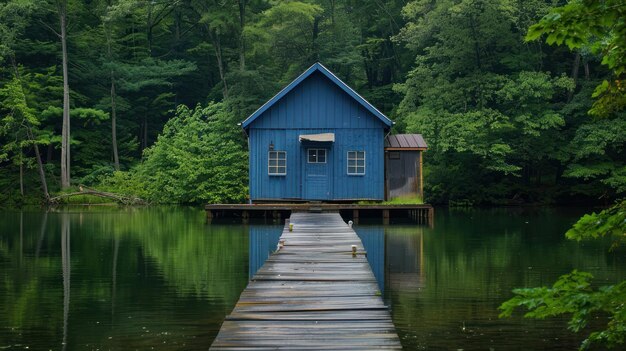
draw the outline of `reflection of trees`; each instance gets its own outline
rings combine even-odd
[[[608,262],[601,246],[582,246],[563,240],[562,234],[577,216],[566,216],[551,210],[529,214],[525,212],[512,214],[502,211],[473,211],[465,213],[461,212],[451,215],[441,211],[438,215],[435,229],[425,228],[423,248],[424,286],[418,291],[391,286],[388,293],[392,301],[394,319],[401,335],[407,337],[405,347],[438,348],[484,348],[490,345],[505,347],[516,343],[539,349],[544,348],[541,343],[543,339],[552,340],[556,337],[569,337],[565,329],[565,323],[560,324],[553,321],[499,321],[497,308],[501,301],[509,297],[512,287],[545,285],[575,267],[593,267],[593,271],[604,278],[625,273],[623,267],[615,271],[614,263]],[[388,246],[395,240],[406,241],[403,236],[412,234],[395,231],[395,226],[389,226],[386,232]],[[580,340],[562,340],[562,348],[567,349],[576,348]]]
[[[45,340],[42,345],[99,343],[124,347],[123,338],[107,339],[113,333],[125,334],[127,343],[140,320],[147,324],[167,321],[176,326],[177,320],[184,324],[190,313],[198,314],[197,320],[204,319],[201,333],[206,338],[207,330],[217,333],[225,311],[229,312],[247,282],[247,229],[239,225],[205,225],[203,210],[172,208],[124,209],[93,209],[80,208],[81,216],[63,211],[44,213],[25,212],[22,222],[16,213],[0,213],[0,314],[7,325],[16,328],[15,335],[9,336],[11,343],[23,342],[26,346],[36,340]],[[169,303],[172,295],[178,295],[180,305]],[[23,249],[23,264],[18,262]],[[102,328],[93,328],[97,320]],[[0,334],[0,345],[6,344]],[[155,312],[155,306],[165,306]],[[63,300],[63,309],[58,307]],[[59,271],[63,276],[59,281]],[[154,318],[156,312],[160,318]]]
[[[67,347],[68,337],[68,324],[70,301],[71,287],[70,283],[71,273],[71,263],[70,228],[69,213],[63,213],[62,216],[61,245],[62,260],[63,292],[63,339],[62,343],[64,351]]]

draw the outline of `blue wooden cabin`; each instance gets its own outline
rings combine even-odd
[[[307,200],[334,201],[383,200],[385,196],[384,140],[393,122],[321,64],[315,63],[245,120],[242,125],[248,137],[249,152],[250,198],[252,202]]]

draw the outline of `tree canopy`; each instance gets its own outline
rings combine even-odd
[[[0,0],[0,203],[36,201],[70,183],[98,187],[119,186],[122,178],[130,185],[147,180],[164,186],[171,174],[199,167],[211,167],[214,176],[232,167],[231,179],[220,178],[225,188],[208,184],[216,180],[207,174],[188,174],[194,183],[168,183],[170,191],[149,196],[159,202],[245,201],[246,167],[237,161],[246,158],[245,141],[236,125],[314,62],[321,62],[396,122],[394,132],[422,133],[430,147],[425,156],[425,200],[432,203],[556,203],[570,201],[607,201],[626,193],[624,93],[624,6],[621,1],[572,1],[558,8],[548,1],[472,0],[414,1],[382,0],[373,1],[335,0],[141,1],[129,0],[64,1]],[[217,140],[183,140],[182,121],[187,121]],[[173,164],[169,154],[187,150],[182,162]],[[217,145],[224,154],[212,161],[206,159]],[[540,37],[569,47],[543,45]]]

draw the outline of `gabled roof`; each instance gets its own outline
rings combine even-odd
[[[426,143],[421,134],[397,134],[393,135],[388,135],[385,141],[385,149],[389,149],[418,150],[425,150],[428,148]]]
[[[319,62],[314,64],[268,101],[242,122],[242,128],[247,129],[251,123],[283,97],[300,84],[304,80],[315,72],[318,71],[324,75],[376,117],[382,122],[389,127],[394,123],[387,117],[341,80]]]

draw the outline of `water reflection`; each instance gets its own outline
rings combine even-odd
[[[225,315],[229,313],[248,281],[248,228],[237,224],[224,223],[205,226],[203,210],[176,207],[139,209],[99,208],[66,209],[51,211],[0,212],[0,349],[147,349],[157,345],[166,350],[183,350],[206,349],[217,333]]]
[[[158,207],[154,208],[87,208],[47,211],[0,212],[0,349],[74,350],[93,349],[121,349],[206,350],[252,275],[276,246],[283,225],[216,223],[205,225],[204,211],[192,208]],[[560,275],[576,268],[594,273],[598,285],[610,284],[626,276],[625,252],[608,253],[606,245],[596,242],[578,244],[564,239],[563,233],[581,214],[554,210],[480,211],[449,212],[438,209],[435,228],[408,224],[376,225],[361,224],[355,227],[368,252],[368,257],[405,349],[576,349],[582,337],[568,332],[564,320],[529,321],[518,318],[503,320],[497,318],[497,306],[511,295],[511,288],[550,284]]]
[[[68,330],[68,324],[70,301],[71,287],[70,283],[71,275],[71,250],[70,241],[71,237],[70,232],[69,213],[63,213],[62,216],[61,243],[63,290],[63,334],[62,349],[66,350],[67,346]]]
[[[424,257],[424,243],[423,234],[425,226],[410,223],[402,225],[389,225],[367,224],[353,226],[362,241],[367,254],[368,260],[382,292],[385,292],[388,288],[406,291],[417,291],[425,284]]]
[[[272,225],[262,224],[251,224],[249,227],[249,278],[250,280],[263,265],[271,253],[276,250],[276,246],[282,233],[283,225],[279,224]]]

